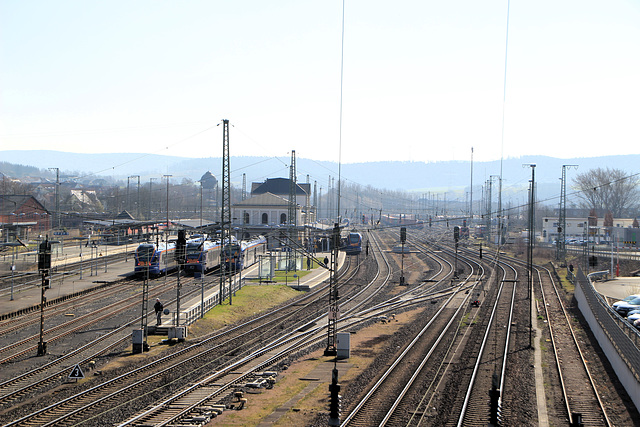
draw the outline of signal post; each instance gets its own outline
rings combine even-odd
[[[47,344],[44,340],[44,307],[46,302],[45,291],[50,285],[50,277],[49,277],[51,265],[51,244],[48,240],[48,235],[43,243],[39,244],[38,261],[38,270],[40,271],[42,279],[41,286],[40,320],[40,331],[37,356],[43,356],[47,354],[46,345]]]

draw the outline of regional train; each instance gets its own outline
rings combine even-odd
[[[223,250],[223,256],[225,269],[230,270],[239,270],[256,262],[259,255],[266,253],[267,245],[266,237],[259,236],[249,241],[238,241],[233,239],[229,242],[225,243]]]
[[[354,231],[349,233],[344,242],[342,248],[346,254],[353,255],[361,253],[362,249],[362,235],[359,233]]]
[[[220,241],[202,240],[196,240],[194,241],[188,241],[186,249],[186,262],[184,266],[185,271],[190,274],[198,273],[203,274],[212,269],[219,266],[220,262],[221,246]]]
[[[164,241],[157,244],[153,243],[144,243],[139,245],[135,253],[135,275],[141,275],[148,274],[151,276],[157,276],[177,268],[177,262],[175,258],[175,242],[164,243]]]
[[[238,241],[232,237],[223,247],[219,241],[208,240],[203,236],[188,240],[186,244],[186,262],[184,267],[187,272],[193,274],[206,272],[220,265],[222,259],[227,270],[239,270],[256,262],[259,255],[266,253],[267,247],[267,241],[265,237],[261,236],[248,241]],[[157,244],[153,243],[144,243],[139,245],[135,253],[135,275],[142,276],[148,272],[149,276],[158,276],[177,269],[178,265],[175,257],[176,243],[172,242],[166,243],[162,242]]]

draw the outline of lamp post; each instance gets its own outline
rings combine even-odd
[[[137,195],[136,214],[136,218],[140,217],[139,216],[139,205],[140,199],[139,201],[140,193],[140,176],[138,175],[133,175],[126,178],[128,179],[127,186],[127,203],[128,207],[127,208],[129,212],[131,211],[129,193],[129,179],[132,178],[137,178]]]
[[[153,180],[158,179],[156,178],[150,178],[149,188],[148,205],[148,215],[147,220],[149,220],[151,219],[152,207],[152,188]]]

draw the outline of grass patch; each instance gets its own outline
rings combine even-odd
[[[300,294],[299,292],[284,285],[246,285],[232,297],[232,305],[229,304],[229,299],[225,300],[222,305],[218,305],[205,314],[204,318],[199,320],[189,327],[189,336],[198,336],[205,335],[226,326],[237,322],[248,317],[268,311],[272,307],[279,305]]]
[[[469,324],[468,320],[469,314],[468,311],[463,317],[460,322],[460,325],[463,326],[467,326]]]

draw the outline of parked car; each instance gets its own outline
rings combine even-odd
[[[640,295],[634,294],[636,295],[631,295],[627,297],[622,300],[615,303],[612,306],[613,309],[623,316],[626,316],[629,311],[636,309],[640,309]]]
[[[640,329],[640,319],[636,320],[633,324],[637,329]]]
[[[627,319],[630,323],[634,324],[635,321],[640,319],[640,309],[632,309],[634,310],[630,310],[627,314]]]

